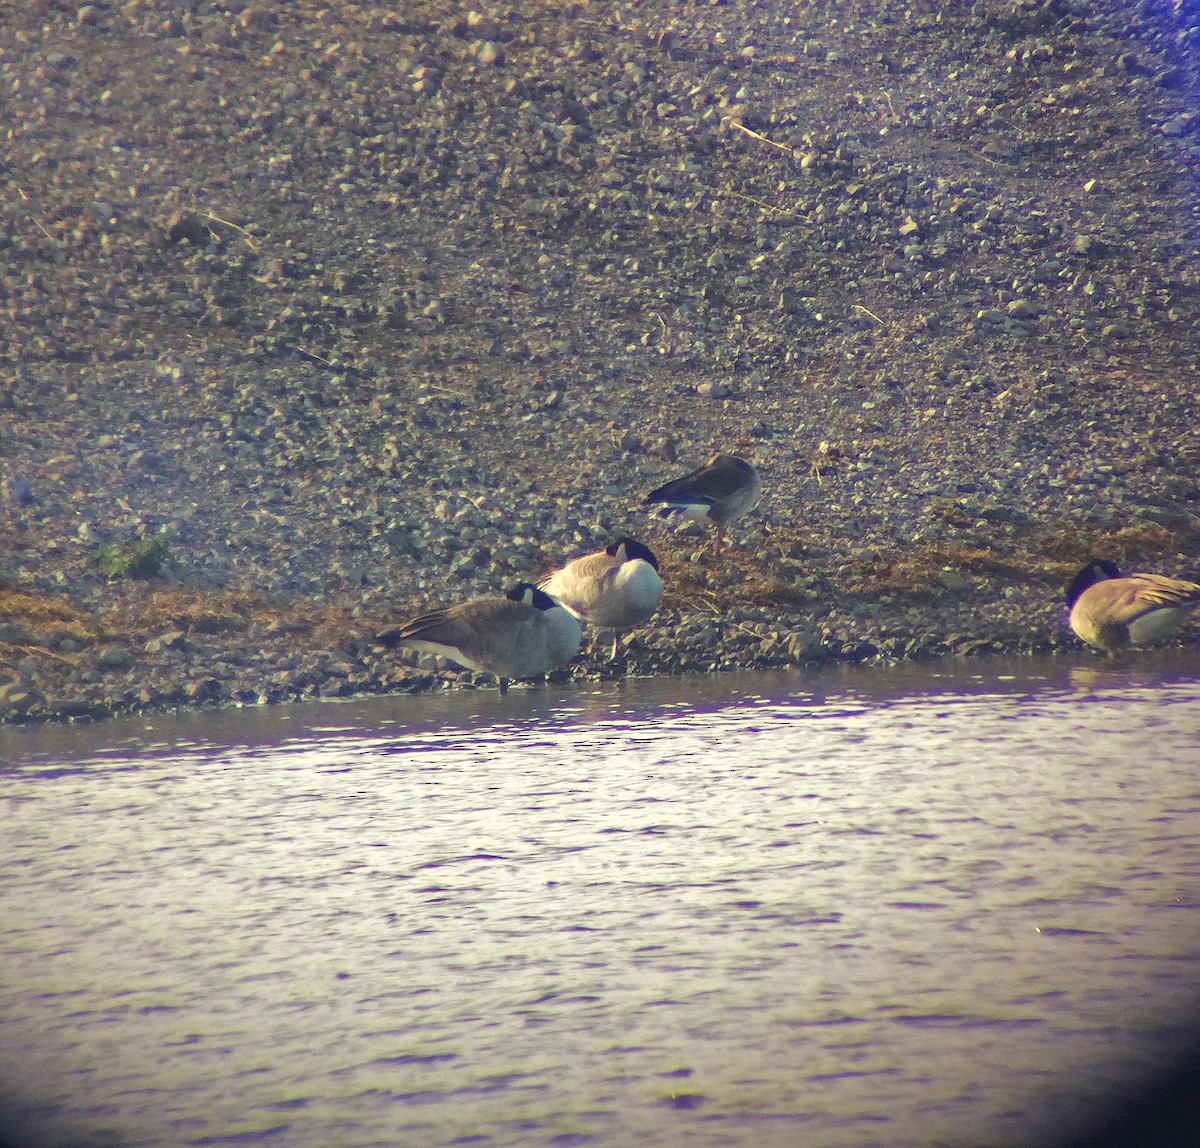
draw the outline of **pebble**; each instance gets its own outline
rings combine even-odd
[[[503,50],[495,43],[489,40],[484,42],[480,47],[476,59],[478,63],[485,66],[496,65],[503,63]]]
[[[1033,300],[1021,298],[1010,302],[1007,307],[1008,316],[1014,319],[1027,320],[1036,318],[1041,312],[1038,306]]]
[[[133,659],[124,648],[109,645],[96,650],[95,659],[98,664],[106,668],[120,670],[126,669],[133,665]]]
[[[1160,129],[1163,135],[1170,137],[1178,137],[1186,134],[1194,129],[1197,119],[1197,113],[1191,112],[1183,112],[1172,116],[1163,122]]]
[[[964,593],[970,589],[970,581],[958,571],[946,569],[940,572],[937,576],[938,584],[952,593]]]
[[[5,496],[9,504],[17,507],[30,505],[33,501],[33,482],[24,475],[12,475],[5,481]]]

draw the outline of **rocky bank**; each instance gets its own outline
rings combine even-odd
[[[629,531],[656,547],[668,586],[663,608],[616,666],[581,656],[576,677],[1065,648],[1060,585],[1088,553],[1195,579],[1200,573],[1196,426],[1200,299],[1200,18],[1194,4],[1127,0],[563,2],[358,4],[155,0],[83,4],[35,0],[0,7],[0,85],[6,110],[0,176],[0,719],[14,721],[427,688],[474,677],[415,663],[377,637],[406,613],[502,588]],[[767,485],[761,507],[735,529],[740,552],[714,565],[699,538],[661,532],[634,513],[641,494],[725,446],[754,457]]]

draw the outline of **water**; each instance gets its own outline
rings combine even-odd
[[[1200,657],[1185,652],[1129,662],[971,663],[894,671],[726,676],[596,687],[449,695],[0,732],[0,905],[0,1070],[8,1135],[19,1145],[587,1145],[736,1146],[995,1145],[1046,1142],[1176,1053],[1200,1014]]]

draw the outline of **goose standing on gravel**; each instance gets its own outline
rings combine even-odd
[[[577,651],[582,637],[578,620],[554,599],[530,583],[521,582],[503,596],[480,597],[410,619],[381,637],[416,650],[441,655],[468,669],[492,672],[500,678],[501,692],[506,692],[508,679],[537,677],[568,664]]]
[[[658,607],[663,590],[656,557],[647,546],[630,537],[621,537],[602,551],[577,558],[541,581],[539,587],[557,600],[571,613],[596,628],[613,631],[612,661],[616,659],[620,633],[637,627],[649,619]]]
[[[715,454],[705,466],[656,488],[644,499],[644,505],[652,507],[651,516],[670,522],[690,522],[706,519],[712,522],[716,530],[715,554],[720,556],[723,531],[726,525],[739,518],[753,508],[759,500],[762,489],[761,479],[754,465],[741,457],[725,454]]]
[[[1111,654],[1122,648],[1148,645],[1160,640],[1185,621],[1191,612],[1200,608],[1200,584],[1149,573],[1121,574],[1117,566],[1107,559],[1092,560],[1079,570],[1066,588],[1065,597],[1070,610],[1069,623],[1073,631],[1086,643]]]

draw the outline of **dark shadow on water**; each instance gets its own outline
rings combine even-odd
[[[1200,1031],[1197,1031],[1188,1047],[1159,1079],[1116,1099],[1083,1127],[1071,1130],[1065,1138],[1055,1137],[1038,1142],[1033,1148],[1193,1148],[1200,1143]]]

